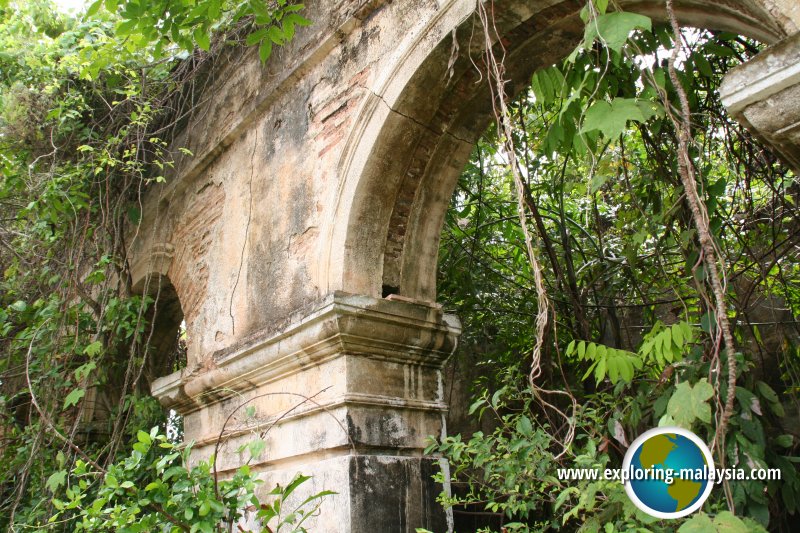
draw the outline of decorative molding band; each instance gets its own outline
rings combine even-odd
[[[227,350],[220,351],[212,355],[213,368],[189,368],[155,380],[152,385],[152,393],[165,405],[185,414],[228,399],[241,392],[250,390],[295,374],[305,369],[343,356],[362,357],[404,364],[412,364],[439,369],[454,351],[461,331],[460,323],[455,316],[444,314],[439,306],[387,300],[336,292],[323,299],[309,314],[278,332],[261,332]]]
[[[800,83],[800,32],[779,42],[763,51],[749,61],[733,69],[726,75],[720,88],[720,94],[723,104],[731,114],[737,116],[747,107],[755,103],[761,102],[783,90],[796,84]]]
[[[293,409],[290,415],[283,414],[254,421],[243,427],[233,427],[225,431],[222,437],[229,439],[255,432],[259,432],[274,425],[278,427],[285,424],[316,415],[334,416],[333,411],[346,407],[375,408],[386,410],[394,409],[431,412],[437,416],[448,411],[447,405],[443,401],[405,400],[387,396],[352,393],[348,393],[327,401],[316,404],[309,404],[309,407]],[[216,443],[221,435],[217,432],[194,439],[196,449],[197,448]],[[365,446],[362,442],[358,446]]]

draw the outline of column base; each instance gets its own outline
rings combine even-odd
[[[245,462],[264,479],[263,496],[278,482],[285,486],[298,472],[313,477],[296,493],[299,499],[326,489],[338,493],[327,497],[309,527],[316,532],[413,532],[418,528],[446,531],[445,513],[435,499],[442,490],[431,479],[439,467],[437,459],[422,457],[428,435],[441,436],[445,406],[441,366],[455,349],[460,326],[456,318],[443,313],[440,306],[335,293],[321,302],[313,311],[281,331],[262,333],[237,346],[212,355],[213,365],[182,371],[153,382],[153,395],[184,416],[185,439],[195,441],[193,459],[206,459],[216,453],[218,471],[229,476]],[[251,460],[246,444],[260,438],[267,444],[263,455]]]

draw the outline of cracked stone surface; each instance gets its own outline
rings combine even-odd
[[[340,493],[325,502],[311,529],[321,532],[406,532],[418,527],[447,530],[447,517],[434,501],[439,490],[430,479],[436,460],[423,458],[425,436],[442,432],[442,363],[455,348],[460,326],[436,305],[436,271],[440,231],[452,192],[475,142],[492,118],[489,92],[480,71],[483,38],[475,38],[474,0],[321,0],[307,3],[311,27],[299,29],[295,40],[262,67],[255,49],[231,51],[216,63],[198,109],[173,144],[196,154],[179,160],[166,185],[153,186],[146,193],[141,227],[129,233],[135,291],[168,286],[180,302],[189,338],[188,368],[155,381],[153,393],[185,416],[186,436],[198,440],[197,458],[218,451],[219,468],[228,473],[246,460],[235,450],[261,428],[270,427],[267,451],[253,466],[269,483],[289,478],[299,471],[314,475],[313,489],[331,489]],[[509,95],[523,90],[535,70],[563,58],[582,37],[581,0],[503,0],[495,3],[496,24],[505,48]],[[746,34],[775,44],[798,32],[800,13],[796,0],[677,0],[678,17],[692,24]],[[663,2],[656,0],[621,1],[622,7],[664,20]],[[774,105],[755,101],[741,116],[758,130],[757,105]],[[257,413],[252,421],[233,411],[250,398]],[[225,445],[217,448],[218,435],[225,434]]]

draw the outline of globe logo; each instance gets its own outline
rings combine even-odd
[[[636,507],[649,515],[663,519],[683,517],[699,509],[707,499],[713,487],[713,459],[707,445],[690,431],[676,427],[660,427],[645,432],[633,442],[626,453],[623,463],[623,475],[627,477],[625,488],[629,497]]]

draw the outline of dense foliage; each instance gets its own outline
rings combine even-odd
[[[141,194],[167,178],[179,147],[169,145],[175,130],[193,111],[204,80],[202,73],[228,45],[257,45],[262,61],[293,37],[296,27],[310,23],[299,14],[303,5],[285,0],[273,2],[137,0],[99,0],[78,20],[62,15],[49,0],[0,1],[0,263],[3,272],[0,281],[0,439],[0,527],[8,530],[91,531],[205,531],[230,530],[251,505],[259,521],[277,530],[301,530],[304,513],[312,512],[317,500],[312,499],[294,513],[280,512],[280,501],[306,479],[302,478],[270,495],[274,502],[259,502],[252,493],[256,481],[245,466],[232,480],[218,481],[212,463],[187,464],[188,449],[179,449],[163,436],[180,430],[149,394],[149,380],[181,365],[180,340],[173,338],[173,355],[157,362],[152,355],[153,324],[163,295],[157,279],[138,296],[131,293],[125,226],[139,222]]]
[[[463,354],[479,369],[470,413],[483,417],[485,431],[449,437],[430,446],[451,460],[453,493],[441,496],[464,526],[532,530],[674,530],[634,509],[617,482],[559,481],[556,468],[618,466],[628,443],[645,429],[664,423],[688,427],[714,444],[718,464],[778,467],[783,481],[729,483],[681,528],[685,531],[789,530],[800,494],[797,471],[798,315],[800,308],[796,178],[771,152],[728,118],[716,95],[723,74],[758,51],[758,44],[731,34],[688,32],[674,84],[667,59],[674,33],[639,15],[606,11],[608,2],[596,0],[585,11],[586,39],[565,62],[539,72],[509,110],[515,154],[524,183],[523,197],[551,304],[541,358],[532,369],[529,354],[536,341],[537,295],[501,134],[494,128],[481,140],[455,194],[441,243],[441,296],[464,320]],[[181,365],[178,338],[173,359],[156,363],[152,357],[153,320],[163,296],[157,286],[132,297],[124,227],[140,220],[142,192],[167,179],[178,148],[170,144],[175,127],[193,111],[205,71],[230,43],[257,46],[262,62],[306,23],[297,3],[226,0],[99,0],[78,21],[60,14],[48,0],[0,1],[0,351],[0,461],[0,526],[12,531],[211,531],[250,527],[241,522],[246,509],[274,530],[300,530],[325,493],[315,494],[299,508],[283,509],[283,503],[307,478],[301,476],[263,502],[253,495],[258,481],[245,466],[230,480],[216,480],[213,461],[189,465],[189,450],[165,435],[176,428],[147,392],[149,378]],[[726,420],[728,353],[722,345],[712,286],[679,175],[679,89],[687,93],[694,132],[690,150],[726,284],[726,313],[734,323],[738,366],[734,410]],[[257,457],[264,442],[255,439],[247,451]]]
[[[702,513],[686,520],[680,531],[792,530],[800,494],[797,466],[798,317],[799,313],[797,178],[772,153],[726,115],[717,93],[723,74],[758,51],[758,44],[735,35],[685,30],[677,44],[672,29],[631,13],[605,12],[607,2],[593,2],[584,11],[587,38],[566,61],[534,74],[531,88],[516,99],[506,120],[513,124],[513,143],[524,186],[524,199],[551,306],[543,352],[531,382],[531,351],[536,342],[537,292],[517,213],[516,191],[502,134],[493,127],[480,141],[454,195],[442,238],[440,261],[440,297],[465,321],[460,365],[477,365],[470,413],[482,419],[482,431],[447,437],[429,447],[451,460],[452,494],[442,493],[441,500],[454,508],[457,530],[499,530],[672,531],[680,527],[673,521],[661,522],[636,510],[617,481],[561,481],[556,469],[620,467],[627,445],[644,431],[662,424],[690,428],[713,446],[716,464],[748,469],[757,466],[781,469],[782,481],[734,481],[714,490]],[[674,70],[690,105],[693,137],[688,148],[723,271],[727,315],[733,323],[738,366],[734,407],[723,436],[719,434],[727,393],[727,352],[722,345],[709,272],[701,256],[698,234],[679,175],[679,92],[670,77],[669,57],[674,45],[683,47]]]

